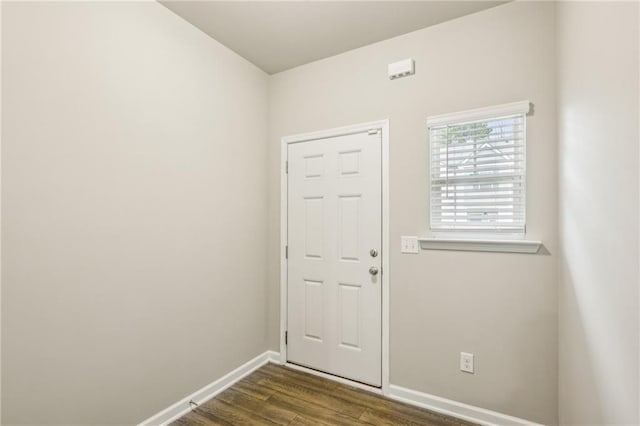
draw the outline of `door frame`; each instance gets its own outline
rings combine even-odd
[[[325,130],[288,136],[281,138],[281,150],[280,179],[281,183],[280,198],[280,344],[280,362],[295,368],[372,391],[388,395],[389,391],[389,284],[390,271],[389,216],[389,119],[374,121]],[[376,130],[380,131],[382,138],[381,166],[382,176],[381,188],[382,196],[382,268],[381,272],[382,294],[382,362],[381,369],[382,389],[346,379],[287,363],[287,347],[285,340],[288,312],[287,301],[288,269],[286,247],[288,243],[288,185],[287,172],[288,150],[289,144],[297,143],[367,132]]]

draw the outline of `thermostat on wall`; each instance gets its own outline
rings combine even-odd
[[[388,65],[388,75],[391,80],[415,74],[415,63],[413,58],[408,59],[402,60]]]

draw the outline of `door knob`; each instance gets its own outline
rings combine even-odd
[[[378,273],[378,268],[373,266],[369,268],[369,273],[372,275],[377,275]]]

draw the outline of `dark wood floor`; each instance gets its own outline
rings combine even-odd
[[[398,425],[459,426],[472,424],[467,422],[387,399],[378,395],[275,364],[267,364],[220,394],[173,423],[174,426],[235,425]]]

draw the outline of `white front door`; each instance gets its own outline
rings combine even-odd
[[[287,324],[288,330],[287,361],[375,386],[381,386],[382,284],[381,274],[382,256],[382,176],[381,165],[382,145],[381,132],[371,134],[366,132],[355,134],[288,144],[288,231]]]

